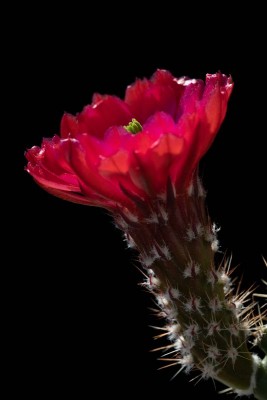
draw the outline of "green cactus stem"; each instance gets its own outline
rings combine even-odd
[[[257,399],[262,400],[266,400],[267,398],[267,325],[266,325],[264,326],[263,326],[261,334],[257,342],[258,347],[260,347],[262,351],[266,354],[264,358],[260,361],[256,375],[255,382],[255,387],[254,394]]]
[[[258,341],[258,345],[265,353],[266,355],[267,353],[267,325],[266,325],[263,327],[262,336]]]
[[[205,192],[199,179],[195,178],[187,193],[177,196],[171,183],[169,183],[166,195],[144,208],[140,208],[139,216],[131,214],[126,209],[119,210],[115,222],[125,233],[129,246],[135,248],[140,254],[140,260],[145,270],[146,278],[144,285],[156,298],[159,308],[159,314],[167,319],[164,334],[172,341],[161,358],[164,362],[177,364],[177,371],[182,370],[188,373],[192,370],[199,370],[199,378],[219,380],[240,395],[250,395],[254,393],[259,400],[266,399],[266,356],[263,361],[255,354],[251,353],[247,346],[247,339],[252,333],[257,336],[257,319],[250,318],[253,303],[249,306],[244,305],[245,299],[251,295],[251,291],[234,295],[230,274],[230,261],[224,260],[216,269],[214,257],[219,248],[216,226],[211,224],[205,205]],[[264,335],[263,346],[266,344]]]
[[[263,360],[260,362],[256,375],[255,383],[254,396],[259,400],[266,400],[267,398],[267,356],[265,356]]]

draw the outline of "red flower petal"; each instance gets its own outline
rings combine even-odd
[[[157,112],[162,111],[174,115],[180,98],[184,90],[184,86],[178,83],[169,72],[162,70],[158,70],[153,76],[151,80],[143,79],[145,80],[138,80],[132,85],[128,87],[125,96],[125,102],[129,105],[134,116],[142,125],[145,122],[147,118]]]
[[[232,80],[231,77],[227,77],[220,73],[212,75],[208,73],[206,79],[206,84],[201,103],[202,111],[204,111],[209,129],[212,132],[217,132],[225,116],[227,107],[227,103],[233,88]]]
[[[228,102],[233,87],[232,78],[218,73],[213,75],[208,74],[206,80],[206,84],[200,81],[193,81],[187,88],[181,102],[182,112],[180,108],[180,120],[178,120],[178,125],[179,131],[184,133],[185,146],[178,171],[176,177],[176,185],[182,186],[188,185],[195,170],[200,160],[210,147],[225,116]],[[187,171],[187,177],[184,172],[184,171]]]
[[[82,112],[75,117],[69,114],[64,114],[61,123],[61,136],[65,138],[70,136],[75,137],[79,134],[87,133],[102,139],[107,129],[112,126],[121,125],[127,125],[133,116],[128,107],[122,100],[114,96],[107,96],[95,95],[93,104],[85,107]]]
[[[93,138],[87,135],[80,135],[79,140],[75,139],[71,139],[71,143],[70,162],[78,177],[81,186],[85,194],[89,196],[92,191],[99,194],[103,199],[105,201],[110,201],[115,207],[117,203],[120,203],[133,206],[127,197],[122,192],[118,184],[118,182],[107,179],[101,174],[99,173],[98,166],[101,161],[101,154],[99,153],[96,158],[94,151],[96,144]],[[101,148],[99,143],[99,149]]]
[[[79,133],[79,125],[76,117],[70,114],[66,113],[65,113],[62,118],[60,128],[61,137],[64,138],[68,138],[69,136],[74,137]]]
[[[127,125],[133,116],[130,111],[127,105],[123,101],[116,97],[110,96],[106,96],[92,106],[85,107],[83,111],[77,116],[77,120],[79,125],[79,133],[87,133],[102,139],[106,130],[112,126],[121,125]]]
[[[68,140],[60,140],[56,135],[50,140],[46,139],[44,140],[41,148],[36,146],[29,150],[26,154],[28,161],[27,170],[41,186],[48,186],[52,188],[67,191],[72,191],[79,192],[80,190],[78,180],[71,168],[68,161],[69,145]]]
[[[141,171],[146,181],[149,188],[150,194],[156,195],[157,193],[160,194],[166,190],[167,179],[172,174],[171,172],[174,164],[179,163],[179,157],[183,148],[183,138],[179,137],[177,130],[177,127],[171,117],[163,113],[157,113],[144,127],[144,131],[139,135],[136,138],[135,148],[132,165],[135,165],[136,172]]]

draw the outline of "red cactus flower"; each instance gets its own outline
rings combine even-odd
[[[205,204],[205,192],[197,175],[197,164],[210,146],[226,114],[227,104],[233,86],[231,78],[219,73],[206,76],[206,81],[174,78],[169,72],[158,70],[150,80],[139,80],[127,88],[124,101],[116,97],[95,95],[91,104],[75,117],[68,114],[64,115],[61,122],[61,135],[43,141],[41,148],[35,146],[26,153],[28,161],[27,170],[40,186],[52,194],[74,202],[105,207],[112,212],[116,225],[123,231],[129,247],[135,248],[145,272],[145,288],[155,296],[160,311],[159,315],[166,318],[167,325],[161,329],[171,342],[162,359],[180,367],[177,373],[184,368],[187,373],[194,368],[200,371],[200,377],[216,379],[227,385],[240,396],[254,394],[257,399],[266,399],[266,356],[262,361],[257,355],[250,352],[246,343],[248,335],[252,334],[264,351],[266,346],[266,325],[264,326],[264,313],[251,318],[253,304],[246,307],[242,304],[251,291],[234,296],[228,272],[230,264],[227,260],[216,269],[214,256],[218,248],[216,225],[211,223]]]
[[[231,78],[219,73],[206,76],[206,82],[184,78],[176,79],[168,71],[158,70],[150,80],[138,80],[127,88],[124,101],[112,96],[94,95],[92,104],[86,107],[76,117],[66,113],[61,120],[61,134],[50,139],[44,139],[41,147],[34,147],[27,151],[26,156],[28,160],[27,170],[41,187],[49,192],[64,199],[84,204],[100,206],[113,210],[119,207],[135,212],[136,201],[143,202],[152,201],[166,192],[167,180],[170,179],[178,193],[185,191],[191,182],[192,176],[201,158],[210,146],[225,116],[228,100],[233,86]]]

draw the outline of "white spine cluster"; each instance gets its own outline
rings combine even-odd
[[[198,275],[200,271],[200,266],[199,264],[192,261],[190,261],[186,266],[183,272],[184,279],[185,278],[190,278],[194,277]]]
[[[191,228],[193,227],[189,227],[186,231],[186,240],[189,242],[193,241],[197,237],[193,229]]]
[[[179,359],[179,364],[183,365],[182,366],[182,368],[186,374],[190,374],[189,373],[192,369],[194,367],[193,358],[191,354],[188,354]]]
[[[196,297],[191,297],[191,298],[187,300],[184,304],[184,310],[190,313],[195,311],[199,311],[197,312],[201,313],[201,299]]]
[[[209,358],[214,362],[216,361],[221,354],[217,346],[215,345],[211,345],[208,347],[207,354],[208,358]]]
[[[218,271],[217,274],[218,279],[218,283],[222,284],[224,287],[224,292],[227,293],[228,293],[231,288],[231,280],[229,276],[224,272],[222,272]]]
[[[160,253],[161,252],[164,256],[167,261],[168,259],[168,261],[172,259],[172,257],[169,249],[167,245],[166,244],[162,246],[159,246]]]
[[[217,296],[213,298],[209,301],[209,307],[214,314],[218,311],[220,311],[222,309],[223,305],[222,303]]]
[[[219,333],[221,329],[220,327],[220,323],[215,321],[210,321],[212,322],[209,322],[206,329],[207,329],[207,334],[208,336],[212,336],[216,333]]]
[[[157,259],[160,259],[160,255],[159,255],[157,250],[155,246],[153,246],[149,252],[141,254],[140,259],[140,260],[144,267],[149,268],[150,268]]]
[[[230,359],[232,361],[233,365],[233,367],[235,363],[238,356],[238,351],[232,344],[228,349],[226,355],[227,359]]]
[[[205,380],[209,379],[210,378],[216,378],[217,375],[216,372],[214,365],[210,363],[204,363],[201,369],[202,369],[202,371],[201,378]]]
[[[211,249],[215,252],[217,252],[219,249],[219,242],[217,238],[217,232],[221,229],[214,224],[213,223],[211,230],[208,228],[209,229],[205,232],[204,233],[204,237],[207,242],[211,244]]]
[[[181,295],[179,289],[177,288],[169,288],[169,294],[172,299],[179,299]]]

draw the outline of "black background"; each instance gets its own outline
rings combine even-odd
[[[114,94],[123,96],[125,88],[138,77],[150,77],[157,67],[168,69],[176,76],[186,75],[203,79],[207,72],[213,73],[219,70],[233,76],[235,84],[226,119],[212,147],[201,163],[201,174],[208,193],[208,203],[211,217],[222,229],[219,235],[221,249],[233,253],[233,265],[241,264],[236,273],[243,276],[244,288],[265,275],[261,256],[266,255],[266,145],[266,71],[263,22],[259,20],[260,11],[240,10],[235,16],[230,8],[218,11],[203,8],[201,13],[190,6],[185,10],[161,4],[159,8],[155,4],[148,12],[137,6],[120,7],[100,5],[98,10],[88,4],[80,8],[63,6],[59,11],[47,6],[30,7],[17,10],[18,20],[12,20],[16,32],[14,43],[10,47],[12,77],[11,102],[13,113],[9,131],[11,148],[17,143],[15,183],[12,188],[15,194],[9,197],[12,204],[12,228],[6,236],[12,248],[9,254],[11,276],[10,295],[12,305],[12,340],[11,373],[14,377],[10,389],[37,399],[44,394],[77,398],[128,397],[132,394],[152,398],[185,398],[181,391],[186,391],[186,396],[203,394],[210,399],[225,398],[217,394],[211,381],[189,385],[189,378],[182,374],[170,381],[177,368],[161,371],[156,370],[162,365],[157,359],[157,354],[149,351],[158,345],[152,338],[155,333],[148,325],[157,325],[157,319],[151,313],[152,300],[137,284],[143,278],[135,266],[136,255],[127,250],[120,234],[105,211],[64,202],[43,192],[23,170],[25,163],[23,155],[25,149],[58,132],[59,122],[64,111],[76,113],[89,103],[94,92]],[[216,384],[217,390],[223,388]]]

